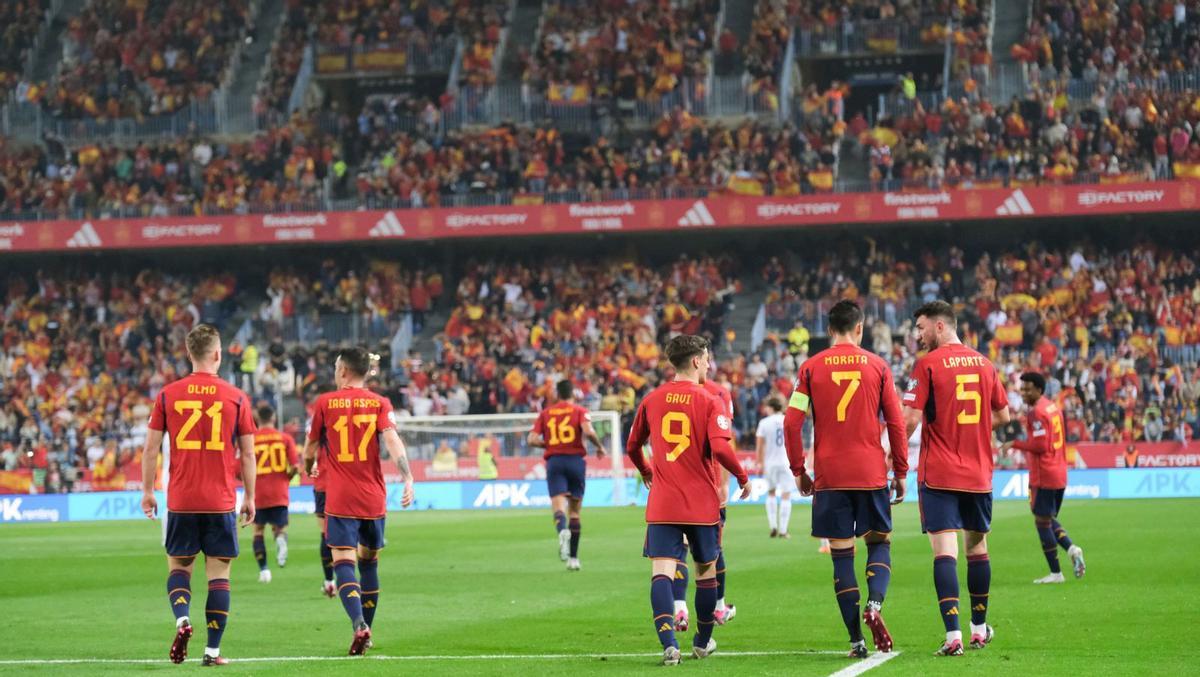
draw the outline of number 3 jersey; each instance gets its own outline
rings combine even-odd
[[[674,381],[656,388],[643,399],[632,426],[627,450],[639,452],[648,438],[651,446],[652,481],[646,512],[646,523],[713,525],[719,522],[720,502],[716,487],[717,468],[714,463],[710,440],[718,438],[732,440],[732,425],[723,403],[698,384],[686,381]]]
[[[363,388],[345,388],[320,395],[315,404],[308,439],[322,443],[317,465],[326,490],[326,514],[330,516],[361,519],[379,519],[386,515],[386,488],[380,458],[380,434],[393,428],[392,407],[388,399]]]
[[[256,430],[251,413],[251,402],[245,393],[213,374],[193,373],[164,387],[156,399],[148,425],[150,429],[164,432],[170,443],[170,470],[167,491],[167,508],[169,512],[188,513],[213,513],[230,512],[236,510],[236,473],[239,467],[237,442],[239,437],[254,434]]]
[[[589,410],[577,404],[565,401],[556,403],[541,412],[535,422],[532,431],[542,436],[546,443],[544,455],[546,459],[557,455],[586,456],[583,433],[583,423],[591,420]]]
[[[811,412],[814,432],[814,489],[819,490],[872,490],[887,487],[887,465],[880,434],[881,419],[886,426],[892,448],[902,450],[893,456],[893,469],[898,477],[904,477],[908,469],[905,451],[907,447],[901,407],[888,364],[880,357],[852,344],[838,344],[804,361],[798,372],[797,384],[789,402],[789,407]]]
[[[1007,406],[1006,392],[992,363],[977,352],[961,344],[948,344],[931,351],[917,361],[904,398],[904,405],[922,411],[924,415],[917,480],[931,488],[982,493],[991,491],[993,466],[992,445],[992,413]]]
[[[297,465],[297,451],[292,437],[274,428],[267,427],[259,429],[255,435],[254,444],[256,463],[255,508],[260,509],[289,506],[289,497],[290,469]]]

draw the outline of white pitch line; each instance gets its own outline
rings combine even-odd
[[[868,658],[833,673],[829,677],[854,677],[877,667],[887,661],[900,655],[900,652],[892,652],[882,653],[874,653]]]
[[[661,653],[594,653],[590,654],[490,654],[468,655],[420,655],[406,656],[370,655],[361,657],[343,656],[299,656],[231,658],[232,663],[299,662],[318,662],[368,660],[389,661],[461,661],[484,660],[547,660],[625,658],[661,658]],[[82,659],[0,659],[0,666],[14,665],[156,664],[167,663],[165,659]],[[747,657],[825,655],[842,655],[838,651],[719,651],[712,657]],[[195,658],[190,662],[199,662]]]

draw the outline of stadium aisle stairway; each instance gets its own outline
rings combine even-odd
[[[542,0],[516,0],[517,4],[508,33],[508,44],[497,80],[504,85],[519,86],[522,79],[523,65],[520,57],[522,49],[532,50],[536,43],[542,11]]]

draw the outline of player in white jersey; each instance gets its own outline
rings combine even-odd
[[[788,530],[792,507],[791,498],[791,490],[795,485],[792,476],[784,440],[784,426],[783,403],[775,397],[767,400],[766,404],[771,413],[760,421],[757,428],[756,439],[757,458],[768,486],[768,495],[766,499],[766,507],[770,529],[770,537],[790,538]]]

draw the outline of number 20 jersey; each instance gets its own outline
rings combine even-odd
[[[646,523],[713,525],[719,522],[720,502],[715,484],[717,472],[710,447],[710,440],[718,438],[732,439],[731,422],[723,403],[698,384],[685,381],[675,381],[660,386],[646,396],[638,409],[630,434],[631,441],[640,446],[648,439],[651,445],[652,483],[646,511]]]
[[[213,374],[193,373],[165,386],[156,399],[148,425],[150,429],[163,432],[170,444],[170,469],[167,490],[167,508],[169,512],[186,513],[215,513],[230,512],[236,509],[236,472],[239,467],[237,438],[257,432],[251,413],[251,402],[246,394]]]
[[[322,443],[317,465],[321,477],[325,478],[326,512],[328,516],[362,519],[379,519],[386,515],[386,490],[380,458],[380,433],[393,428],[392,407],[388,399],[363,388],[344,388],[320,395],[315,404],[308,439]]]
[[[984,356],[961,344],[948,344],[931,351],[917,361],[903,401],[907,407],[921,410],[924,414],[917,481],[935,489],[988,493],[992,488],[993,457],[992,452],[992,413],[1007,406],[1007,395],[993,364]]]

